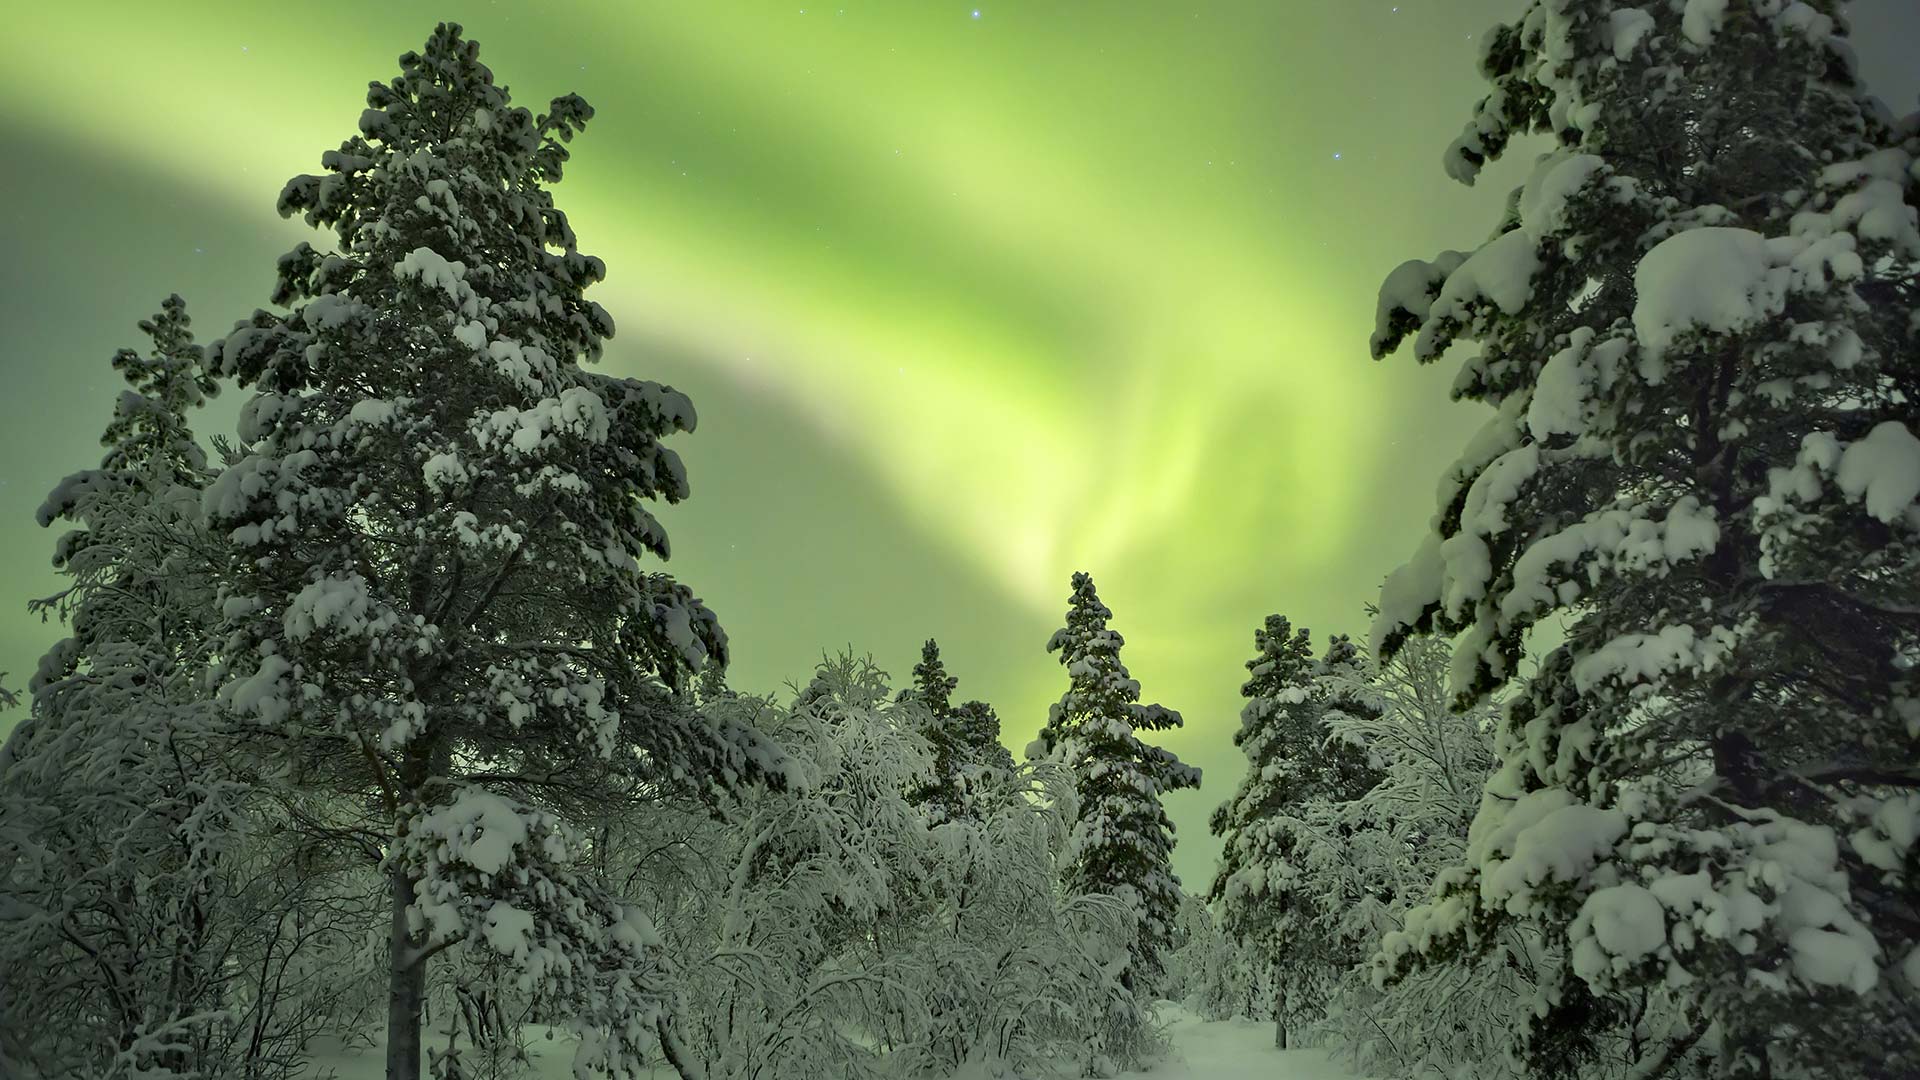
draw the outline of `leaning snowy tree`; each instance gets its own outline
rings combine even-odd
[[[1174,829],[1160,800],[1167,792],[1200,786],[1200,770],[1182,763],[1171,751],[1142,741],[1136,732],[1167,730],[1181,725],[1181,715],[1160,705],[1140,705],[1140,688],[1119,658],[1124,638],[1106,626],[1113,613],[1099,600],[1090,574],[1075,573],[1066,624],[1047,643],[1069,672],[1070,688],[1050,709],[1049,719],[1028,755],[1061,761],[1073,770],[1079,803],[1065,883],[1071,894],[1105,894],[1122,900],[1137,917],[1135,936],[1125,985],[1142,1004],[1158,989],[1164,955],[1170,950],[1182,894],[1170,864]],[[1123,1039],[1129,1031],[1128,1018],[1119,1018],[1118,1032]]]
[[[1506,691],[1497,755],[1462,867],[1384,943],[1384,976],[1486,947],[1512,919],[1540,929],[1554,962],[1522,1041],[1539,1075],[1567,1075],[1604,1048],[1621,1052],[1639,1075],[1867,1077],[1920,1075],[1920,890],[1914,843],[1920,832],[1920,692],[1913,669],[1920,652],[1920,445],[1912,426],[1920,377],[1915,119],[1895,123],[1858,84],[1834,0],[1689,0],[1632,7],[1607,0],[1543,0],[1486,37],[1481,68],[1494,87],[1446,158],[1449,173],[1467,183],[1518,136],[1551,138],[1494,238],[1473,252],[1405,264],[1383,286],[1372,352],[1384,357],[1413,335],[1416,360],[1435,361],[1457,340],[1478,343],[1454,390],[1497,411],[1442,484],[1431,536],[1384,588],[1375,638],[1390,656],[1411,633],[1460,634],[1453,684],[1464,704]],[[1558,645],[1528,634],[1549,620],[1565,633]],[[1519,666],[1531,645],[1541,650],[1537,671]]]
[[[417,1077],[427,960],[451,946],[489,950],[512,967],[537,1016],[571,1023],[582,1037],[576,1068],[634,1076],[656,1049],[676,1055],[654,930],[642,914],[595,884],[572,824],[669,783],[721,789],[766,776],[775,752],[747,730],[701,719],[677,688],[725,651],[717,619],[682,585],[642,564],[669,551],[649,503],[688,495],[685,469],[661,438],[695,425],[689,400],[667,386],[588,372],[614,323],[583,291],[604,276],[602,261],[583,254],[549,193],[592,109],[576,95],[557,98],[541,116],[513,106],[457,25],[443,23],[391,82],[371,85],[357,135],[321,158],[327,175],[294,177],[278,207],[336,235],[337,249],[323,253],[303,243],[281,259],[274,299],[287,313],[258,312],[214,348],[222,371],[254,390],[239,423],[246,453],[209,488],[204,506],[243,570],[225,595],[225,707],[301,749],[304,782],[350,795],[363,814],[317,825],[363,839],[390,881],[388,1077]]]
[[[1248,700],[1233,740],[1249,758],[1249,770],[1232,796],[1213,811],[1209,826],[1223,841],[1222,855],[1208,893],[1226,932],[1249,949],[1269,970],[1276,1046],[1285,1048],[1287,1030],[1317,1020],[1328,989],[1353,959],[1324,924],[1331,914],[1300,887],[1304,817],[1318,804],[1357,798],[1377,780],[1363,748],[1334,738],[1323,718],[1329,691],[1320,683],[1330,667],[1343,674],[1353,652],[1343,637],[1333,640],[1327,663],[1315,663],[1306,629],[1294,631],[1284,616],[1270,615],[1255,633],[1256,656],[1245,664],[1251,675],[1240,691]]]

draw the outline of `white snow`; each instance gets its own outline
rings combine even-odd
[[[1655,29],[1656,23],[1652,15],[1641,8],[1616,8],[1610,13],[1608,31],[1611,37],[1612,50],[1617,60],[1626,61],[1632,53]]]
[[[370,625],[369,613],[372,606],[365,580],[356,572],[340,577],[330,577],[311,582],[302,588],[289,603],[283,618],[284,633],[289,641],[301,641],[320,631],[331,629],[350,636],[365,633]]]
[[[534,925],[533,915],[504,901],[495,901],[488,907],[485,917],[484,938],[492,950],[523,964],[529,952]]]
[[[429,489],[438,491],[458,484],[468,479],[469,475],[459,455],[452,452],[440,452],[431,457],[423,464],[423,479]]]
[[[1585,694],[1610,681],[1616,681],[1623,686],[1653,682],[1668,674],[1681,671],[1707,671],[1713,668],[1733,644],[1733,632],[1721,626],[1712,627],[1704,637],[1690,625],[1676,624],[1663,627],[1655,633],[1631,633],[1620,635],[1575,662],[1572,672],[1575,688]]]
[[[1573,882],[1582,879],[1627,831],[1626,816],[1618,810],[1601,809],[1584,803],[1560,807],[1514,833],[1510,857],[1487,872],[1481,890],[1491,900],[1512,900],[1530,893],[1532,888],[1552,881]]]
[[[1794,971],[1800,979],[1815,985],[1845,987],[1864,995],[1878,983],[1878,972],[1872,939],[1815,928],[1801,928],[1793,932],[1789,940]]]
[[[1148,1070],[1123,1072],[1115,1080],[1365,1080],[1333,1059],[1328,1052],[1316,1049],[1275,1050],[1271,1023],[1243,1020],[1205,1021],[1170,1003],[1162,1003],[1155,1013],[1173,1044],[1168,1058]],[[367,1032],[367,1046],[346,1046],[339,1040],[323,1040],[313,1062],[323,1073],[330,1069],[339,1080],[380,1080],[384,1075],[384,1032]],[[575,1080],[572,1065],[577,1038],[564,1030],[529,1025],[521,1030],[530,1061],[529,1080]],[[968,1065],[953,1074],[949,1080],[1036,1080],[1040,1078],[998,1077],[980,1065]],[[423,1032],[423,1045],[441,1048],[447,1044],[443,1026],[436,1032]],[[678,1080],[672,1068],[661,1066],[647,1074],[651,1080]]]
[[[1465,322],[1469,317],[1469,306],[1481,301],[1491,302],[1504,314],[1517,315],[1532,296],[1534,277],[1540,266],[1536,242],[1525,229],[1508,231],[1479,248],[1448,276],[1433,307],[1433,314]]]
[[[439,288],[458,304],[471,295],[471,291],[465,284],[466,266],[461,262],[448,260],[430,248],[422,246],[413,249],[394,266],[395,277],[416,280],[427,286]]]
[[[1689,41],[1703,48],[1709,45],[1725,21],[1729,0],[1686,0],[1682,21],[1682,31]]]
[[[378,426],[390,423],[396,413],[395,402],[369,398],[358,401],[349,411],[348,418],[351,422],[373,426]]]
[[[1377,652],[1391,633],[1414,624],[1426,607],[1439,599],[1446,567],[1438,534],[1429,534],[1409,562],[1394,570],[1382,585],[1378,603],[1378,613],[1372,625],[1370,647]]]
[[[291,662],[274,653],[263,656],[257,669],[252,675],[236,684],[225,695],[229,708],[243,714],[249,713],[265,723],[272,724],[280,722],[290,710],[292,704],[287,700],[285,683],[292,670]]]
[[[1920,442],[1902,422],[1890,420],[1878,425],[1864,438],[1848,446],[1840,457],[1835,480],[1844,494],[1852,501],[1864,499],[1867,512],[1882,522],[1891,523],[1900,518],[1920,495]]]
[[[1783,310],[1787,277],[1772,267],[1765,238],[1749,230],[1719,227],[1688,230],[1662,241],[1643,257],[1634,273],[1637,298],[1633,320],[1641,345],[1653,365],[1642,369],[1650,383],[1658,384],[1664,371],[1657,360],[1679,335],[1695,329],[1725,333],[1747,328]]]
[[[1537,243],[1564,227],[1567,201],[1608,169],[1603,159],[1593,154],[1549,154],[1542,157],[1522,193],[1519,206],[1522,228]]]
[[[1590,978],[1610,968],[1618,971],[1652,953],[1667,943],[1665,908],[1654,893],[1636,884],[1627,883],[1595,890],[1583,903],[1573,929],[1573,965],[1582,978]]]
[[[528,841],[527,823],[518,807],[509,800],[475,788],[467,788],[451,804],[419,819],[415,827],[421,834],[433,836],[447,845],[450,858],[461,861],[485,874],[497,874],[511,860],[514,849]]]

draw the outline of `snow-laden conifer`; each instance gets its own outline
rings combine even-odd
[[[918,703],[925,710],[924,735],[932,751],[929,781],[911,795],[916,802],[928,804],[931,818],[935,823],[976,815],[982,792],[994,786],[991,770],[1003,778],[1012,771],[1012,757],[999,741],[1000,722],[991,705],[976,699],[955,705],[951,699],[959,680],[947,672],[936,641],[929,639],[923,646],[921,660],[913,669],[914,684],[901,695]]]
[[[1447,156],[1448,171],[1465,182],[1522,135],[1551,137],[1491,241],[1396,269],[1382,289],[1372,350],[1382,357],[1411,337],[1417,360],[1437,360],[1454,341],[1475,343],[1454,390],[1495,412],[1442,482],[1431,536],[1383,589],[1375,640],[1390,653],[1412,632],[1460,634],[1453,684],[1466,703],[1509,689],[1497,757],[1462,868],[1386,942],[1381,971],[1391,976],[1484,947],[1514,920],[1541,929],[1557,959],[1524,1026],[1534,1068],[1559,1076],[1596,1052],[1595,1032],[1618,1031],[1646,1077],[1697,1067],[1713,1075],[1870,1076],[1920,1072],[1914,845],[1920,826],[1915,547],[1920,525],[1920,438],[1916,438],[1916,122],[1895,123],[1858,86],[1837,2],[1544,0],[1486,36],[1481,68],[1494,87]],[[1554,622],[1566,633],[1531,672],[1520,666],[1530,628]]]
[[[420,1004],[428,957],[449,947],[490,950],[513,964],[538,1013],[581,1026],[581,1067],[632,1075],[665,1027],[654,927],[580,873],[573,819],[657,781],[726,788],[764,773],[773,755],[748,731],[702,720],[673,689],[726,652],[718,620],[687,588],[645,564],[668,554],[667,537],[650,506],[687,497],[686,471],[661,440],[695,425],[691,403],[667,385],[589,372],[614,323],[584,292],[605,274],[548,195],[592,110],[578,96],[557,97],[541,115],[513,105],[457,25],[443,24],[390,82],[372,84],[356,135],[321,157],[325,174],[295,177],[280,194],[280,212],[334,233],[333,251],[301,244],[281,259],[274,300],[286,313],[258,312],[213,349],[221,371],[253,390],[239,421],[245,454],[206,490],[205,512],[243,570],[223,599],[228,665],[220,702],[234,714],[311,750],[313,782],[335,784],[380,808],[371,818],[342,824],[375,837],[391,882],[389,1077],[418,1074]]]
[[[1376,780],[1363,748],[1334,737],[1325,720],[1330,694],[1345,694],[1345,687],[1327,679],[1329,672],[1344,674],[1352,663],[1352,647],[1341,637],[1332,641],[1326,662],[1315,662],[1307,630],[1295,630],[1284,616],[1270,615],[1255,633],[1256,655],[1245,664],[1251,675],[1240,691],[1247,700],[1234,741],[1248,757],[1250,767],[1233,795],[1214,810],[1209,826],[1223,841],[1222,855],[1208,893],[1226,931],[1248,948],[1268,972],[1263,982],[1275,998],[1254,1008],[1274,1016],[1276,1045],[1285,1047],[1287,1032],[1319,1018],[1327,991],[1351,948],[1327,930],[1325,900],[1301,887],[1303,845],[1313,840],[1303,820],[1315,806],[1359,796]]]
[[[1113,614],[1099,599],[1091,575],[1076,572],[1066,623],[1048,642],[1048,651],[1058,653],[1071,686],[1050,709],[1048,721],[1028,755],[1062,762],[1072,770],[1078,794],[1078,811],[1066,881],[1070,893],[1116,896],[1134,913],[1137,923],[1126,985],[1144,1001],[1158,988],[1164,954],[1169,950],[1182,895],[1170,861],[1174,830],[1160,799],[1169,792],[1199,786],[1200,771],[1181,762],[1170,750],[1142,741],[1137,732],[1166,730],[1181,726],[1181,715],[1162,706],[1139,704],[1140,686],[1129,674],[1119,655],[1125,639],[1107,625]]]

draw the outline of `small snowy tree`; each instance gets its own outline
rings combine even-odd
[[[1916,122],[1893,123],[1856,81],[1838,2],[1543,0],[1486,36],[1481,67],[1494,87],[1446,158],[1449,173],[1466,182],[1521,135],[1552,137],[1492,241],[1395,270],[1382,289],[1372,351],[1382,357],[1413,335],[1416,359],[1434,361],[1456,340],[1477,342],[1454,391],[1496,411],[1443,482],[1432,533],[1384,589],[1374,638],[1390,655],[1412,633],[1460,634],[1453,684],[1466,704],[1509,689],[1496,756],[1462,867],[1384,943],[1385,975],[1478,953],[1517,921],[1542,933],[1553,961],[1523,1035],[1533,1069],[1546,1076],[1577,1070],[1614,1033],[1642,1075],[1861,1077],[1920,1073],[1915,839],[1920,833],[1916,532],[1920,532],[1920,439],[1916,439]],[[1566,631],[1530,674],[1519,669],[1531,628],[1552,619]]]
[[[1163,958],[1170,946],[1181,897],[1178,879],[1170,869],[1174,830],[1160,800],[1167,792],[1199,786],[1200,771],[1181,762],[1171,751],[1142,741],[1136,732],[1166,730],[1181,726],[1181,715],[1162,706],[1139,704],[1140,688],[1119,658],[1124,639],[1107,625],[1113,614],[1098,598],[1091,575],[1076,572],[1066,623],[1047,643],[1069,674],[1070,688],[1050,710],[1048,721],[1028,755],[1064,762],[1075,776],[1078,807],[1066,884],[1070,893],[1110,895],[1122,901],[1138,919],[1125,983],[1142,1005],[1159,989]],[[1115,1017],[1116,1043],[1131,1038],[1141,1016]]]
[[[240,415],[245,455],[208,488],[204,508],[241,570],[223,598],[226,709],[302,750],[305,782],[352,795],[336,805],[379,810],[335,825],[371,838],[390,883],[388,1074],[394,1080],[417,1077],[427,959],[462,943],[506,957],[543,1017],[575,1021],[584,1033],[578,1066],[631,1076],[666,1028],[654,934],[644,918],[594,884],[572,822],[660,781],[723,789],[764,774],[774,754],[749,731],[703,720],[676,689],[726,649],[717,620],[683,585],[641,563],[668,554],[667,537],[648,504],[687,496],[685,469],[660,440],[695,423],[689,400],[665,385],[590,373],[614,325],[584,291],[605,274],[601,260],[583,254],[546,188],[560,180],[569,142],[593,113],[578,96],[558,97],[541,116],[513,106],[457,25],[442,24],[391,82],[372,84],[358,134],[321,158],[327,175],[295,177],[280,195],[280,212],[334,232],[338,248],[324,253],[302,243],[281,260],[274,298],[288,313],[257,312],[214,349],[222,371],[255,391]]]
[[[999,741],[999,719],[989,704],[977,700],[955,705],[951,699],[959,680],[947,673],[936,640],[929,639],[923,647],[921,662],[913,668],[914,685],[901,695],[919,703],[926,712],[925,736],[933,752],[930,781],[911,796],[916,802],[927,804],[935,824],[977,814],[978,791],[987,781],[984,770],[1012,771],[1012,758]]]
[[[1344,944],[1323,925],[1326,912],[1300,880],[1305,815],[1322,803],[1357,797],[1375,781],[1364,749],[1332,735],[1323,716],[1329,706],[1329,669],[1344,674],[1351,661],[1351,645],[1336,637],[1325,663],[1315,664],[1307,630],[1294,630],[1284,616],[1271,615],[1255,633],[1256,656],[1245,664],[1251,674],[1241,691],[1248,700],[1233,740],[1249,757],[1249,770],[1233,796],[1216,808],[1209,825],[1223,840],[1223,853],[1208,895],[1219,908],[1223,927],[1265,963],[1274,1000],[1257,1008],[1275,1017],[1275,1045],[1285,1047],[1287,1031],[1318,1018],[1329,986],[1350,963]]]

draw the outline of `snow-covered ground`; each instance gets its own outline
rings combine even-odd
[[[1311,1049],[1279,1051],[1272,1048],[1273,1030],[1269,1023],[1238,1020],[1209,1023],[1169,1004],[1160,1015],[1172,1040],[1170,1058],[1148,1071],[1124,1073],[1119,1080],[1362,1080],[1357,1075],[1332,1061],[1326,1052]],[[383,1074],[380,1047],[364,1050],[330,1050],[315,1056],[322,1076],[330,1069],[338,1080],[381,1080]],[[536,1066],[529,1080],[570,1080],[571,1043],[563,1039],[545,1039],[545,1029],[529,1029],[531,1055]],[[671,1074],[662,1072],[660,1080],[669,1080]]]
[[[1168,1024],[1173,1048],[1169,1058],[1150,1071],[1123,1073],[1123,1080],[1342,1080],[1359,1080],[1358,1075],[1333,1062],[1325,1051],[1306,1049],[1281,1051],[1274,1049],[1272,1023],[1241,1020],[1207,1022],[1175,1007],[1165,1007],[1159,1016]]]

